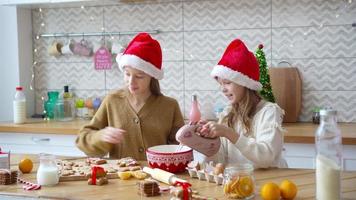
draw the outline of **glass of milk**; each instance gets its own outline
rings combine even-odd
[[[55,156],[54,155],[41,153],[40,156],[40,163],[39,167],[37,171],[37,183],[43,186],[53,186],[59,183],[59,177],[60,176],[59,172],[59,168],[58,168],[56,163],[57,161]]]

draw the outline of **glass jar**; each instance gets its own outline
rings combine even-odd
[[[59,183],[59,170],[57,166],[56,159],[54,155],[41,153],[40,156],[40,162],[39,167],[37,171],[37,183],[43,186],[53,186]]]
[[[54,120],[61,121],[62,121],[62,120],[64,117],[64,106],[63,99],[60,98],[59,100],[58,98],[53,109],[54,119]]]
[[[255,179],[253,173],[254,169],[252,165],[248,163],[244,164],[241,164],[226,168],[224,172],[224,188],[223,188],[225,196],[232,199],[253,199],[255,195]]]
[[[70,121],[74,119],[75,115],[75,107],[74,102],[72,98],[59,98],[55,104],[54,111],[54,119],[60,121]]]
[[[50,91],[46,94],[48,94],[48,99],[45,103],[44,106],[46,114],[46,118],[49,119],[54,119],[54,108],[59,96],[59,92],[57,91]]]

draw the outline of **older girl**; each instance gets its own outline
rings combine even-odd
[[[162,62],[162,54],[160,44],[147,33],[140,33],[130,42],[123,54],[117,57],[117,62],[120,68],[124,73],[124,78],[126,87],[106,96],[102,104],[89,124],[85,126],[80,130],[76,143],[77,147],[90,156],[103,156],[108,153],[111,158],[118,158],[130,156],[139,160],[146,160],[145,151],[148,147],[175,142],[175,136],[176,132],[184,123],[183,118],[178,104],[176,100],[162,95],[158,80],[163,78],[163,72],[161,68]]]

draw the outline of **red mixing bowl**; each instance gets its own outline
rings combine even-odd
[[[157,145],[159,146],[154,146],[147,149],[146,151],[147,159],[148,163],[151,168],[160,168],[160,169],[174,173],[181,172],[185,171],[188,163],[193,160],[193,150],[190,148],[186,146],[174,145]]]

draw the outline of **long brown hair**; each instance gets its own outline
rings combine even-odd
[[[251,125],[252,119],[255,113],[257,104],[258,104],[261,99],[261,98],[257,92],[253,90],[246,88],[246,92],[244,96],[239,103],[233,104],[231,110],[228,114],[224,119],[224,121],[227,121],[228,128],[229,127],[234,129],[235,122],[237,121],[241,121],[243,127],[246,131],[246,134],[249,135],[251,129]]]
[[[160,85],[158,80],[152,77],[150,83],[150,90],[153,95],[160,96],[162,95],[160,88]]]

